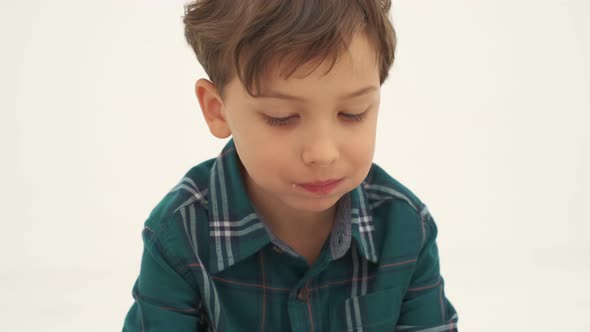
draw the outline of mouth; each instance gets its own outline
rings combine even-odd
[[[337,179],[333,179],[320,181],[316,181],[308,183],[299,184],[302,188],[308,191],[313,193],[326,194],[330,192],[334,189],[341,183],[344,178]]]

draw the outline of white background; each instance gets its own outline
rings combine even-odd
[[[427,203],[439,227],[438,246],[447,295],[460,314],[460,331],[590,331],[590,281],[588,195],[590,162],[590,5],[588,1],[507,0],[394,1],[392,15],[399,39],[397,57],[388,82],[383,86],[375,161]],[[131,288],[140,268],[142,224],[153,207],[190,167],[216,155],[227,141],[214,138],[206,127],[193,92],[194,82],[205,75],[184,39],[181,21],[183,0],[2,1],[0,7],[0,122],[2,227],[0,281],[0,319],[3,331],[120,331],[126,313],[132,303]]]

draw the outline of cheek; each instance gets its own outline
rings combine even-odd
[[[375,140],[367,137],[363,139],[354,140],[347,145],[347,154],[346,158],[349,165],[353,171],[354,178],[360,182],[365,178],[368,173],[372,164],[374,152]]]
[[[280,173],[288,167],[289,163],[287,160],[286,150],[284,146],[280,144],[266,141],[267,142],[250,142],[249,152],[245,159],[253,175],[262,180],[262,178],[266,178],[265,182],[269,181],[272,175],[274,176],[278,173]]]
[[[354,140],[349,140],[346,144],[349,157],[356,163],[365,163],[371,160],[373,156],[375,145],[375,136],[371,134],[357,136]]]

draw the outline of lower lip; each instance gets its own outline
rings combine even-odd
[[[334,182],[324,185],[314,186],[316,185],[300,185],[302,188],[310,192],[318,194],[325,194],[329,193],[334,189],[341,183],[343,179],[341,179]]]

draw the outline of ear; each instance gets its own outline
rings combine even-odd
[[[219,94],[215,85],[211,82],[205,79],[199,79],[195,85],[195,93],[199,102],[201,110],[211,133],[218,138],[227,138],[232,134],[223,112],[223,101]]]

